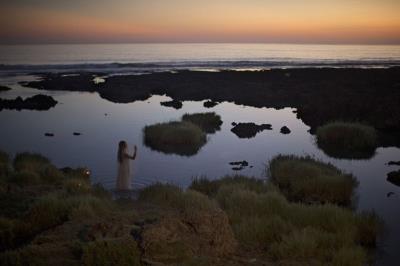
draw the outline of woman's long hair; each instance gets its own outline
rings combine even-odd
[[[117,158],[119,163],[122,163],[125,150],[127,146],[127,143],[124,141],[120,141],[118,147],[118,151]]]

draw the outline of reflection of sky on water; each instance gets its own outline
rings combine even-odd
[[[395,251],[400,237],[400,214],[399,210],[400,196],[400,188],[386,181],[386,173],[400,168],[396,166],[386,166],[385,163],[392,160],[400,160],[400,148],[379,148],[375,157],[369,160],[341,160],[329,158],[314,145],[314,137],[307,132],[309,128],[297,119],[291,107],[280,110],[239,106],[232,103],[222,103],[211,109],[204,108],[202,102],[185,102],[180,110],[161,106],[159,102],[170,99],[162,96],[154,96],[148,100],[125,104],[115,104],[102,99],[96,93],[39,91],[14,85],[12,91],[0,92],[1,98],[27,97],[40,93],[51,95],[60,103],[49,111],[12,111],[4,110],[0,112],[1,129],[0,134],[0,148],[10,153],[25,151],[39,152],[48,157],[58,166],[88,166],[92,171],[93,182],[98,182],[109,188],[114,188],[116,172],[116,152],[118,141],[125,138],[131,149],[135,143],[138,147],[138,159],[133,164],[133,186],[139,188],[158,181],[172,183],[185,187],[189,185],[193,177],[206,176],[211,179],[234,173],[228,162],[247,160],[253,168],[248,167],[239,173],[263,178],[266,162],[279,153],[286,154],[309,154],[355,174],[360,182],[358,205],[360,209],[375,209],[385,220],[390,232],[384,243],[386,254],[382,263],[389,266],[391,257],[400,257]],[[146,125],[180,119],[184,113],[206,112],[213,111],[219,114],[224,122],[220,131],[210,135],[208,143],[195,156],[187,157],[168,155],[151,150],[142,144],[142,128]],[[265,130],[252,139],[240,139],[230,131],[232,122],[272,123],[273,130]],[[285,124],[292,132],[288,135],[282,135],[279,131]],[[44,132],[51,132],[55,134],[54,138],[45,137]],[[0,82],[9,84],[16,81],[11,79]],[[81,132],[82,136],[73,136],[72,132]],[[385,195],[389,192],[396,192],[389,198]]]

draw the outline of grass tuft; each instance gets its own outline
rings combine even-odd
[[[144,141],[145,145],[155,150],[168,154],[174,153],[179,155],[190,156],[196,154],[207,141],[206,134],[201,129],[201,128],[194,124],[189,122],[170,122],[166,123],[161,123],[144,127]]]
[[[318,146],[329,156],[336,158],[357,159],[367,159],[372,157],[375,153],[377,145],[377,137],[376,130],[372,127],[359,123],[337,122],[332,122],[318,128],[316,133]]]
[[[366,248],[374,245],[381,226],[376,214],[370,213],[357,214],[349,209],[330,204],[307,204],[291,202],[275,187],[267,185],[262,189],[257,191],[243,182],[244,176],[238,179],[226,177],[230,181],[217,186],[218,181],[209,181],[201,180],[200,185],[198,180],[194,180],[193,189],[200,188],[199,191],[204,191],[217,201],[219,205],[227,214],[236,237],[243,249],[266,254],[273,261],[280,265],[364,265],[367,261]],[[255,182],[250,179],[249,183]]]
[[[158,183],[147,187],[142,190],[139,195],[139,201],[144,201],[159,205],[173,208],[178,209],[182,211],[201,210],[205,210],[216,209],[216,205],[214,201],[210,200],[207,196],[196,191],[190,190],[184,191],[177,187],[172,185],[166,184],[162,184]]]
[[[50,162],[47,158],[39,154],[34,153],[24,152],[25,153],[20,153],[15,156],[13,164],[14,168],[16,171],[20,171],[25,170],[35,172],[40,172],[44,166],[49,166]]]
[[[235,185],[240,184],[245,188],[259,193],[268,191],[272,187],[265,184],[265,180],[261,179],[251,178],[239,175],[235,175],[233,176],[226,176],[220,179],[213,180],[209,180],[205,178],[197,178],[193,180],[189,188],[204,194],[208,196],[214,197],[218,191],[220,187],[224,185],[235,184]]]
[[[272,183],[278,187],[289,200],[294,201],[308,203],[331,203],[346,206],[350,206],[354,190],[359,184],[353,175],[344,173],[333,165],[318,161],[308,156],[303,157],[278,155],[269,162],[268,172]]]
[[[89,244],[84,248],[82,258],[82,265],[86,266],[105,265],[117,265],[130,266],[141,265],[140,260],[140,252],[135,241],[130,238],[124,238],[122,239],[117,239],[102,241],[96,241]]]
[[[221,117],[214,112],[209,112],[205,113],[185,114],[184,114],[181,121],[185,121],[190,122],[198,126],[205,132],[209,134],[212,134],[221,129],[222,122]]]

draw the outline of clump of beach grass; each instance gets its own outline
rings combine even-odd
[[[263,253],[273,261],[281,265],[306,265],[310,263],[317,265],[364,265],[368,260],[367,247],[373,246],[381,228],[381,223],[378,217],[371,213],[356,214],[349,209],[330,204],[307,204],[291,202],[274,186],[268,183],[262,190],[254,190],[243,182],[244,176],[239,179],[226,177],[219,181],[208,181],[214,183],[211,195],[216,199],[219,205],[227,214],[236,237],[244,250],[250,250]],[[198,181],[195,181],[194,187],[198,187]],[[216,194],[213,190],[218,187]]]
[[[317,144],[327,155],[335,158],[358,159],[366,159],[373,156],[377,147],[377,135],[376,131],[373,127],[359,123],[341,122],[332,122],[318,128],[316,132],[317,140]]]
[[[215,196],[221,186],[226,185],[234,184],[236,185],[240,184],[245,188],[252,191],[259,192],[266,192],[269,188],[264,179],[259,179],[252,177],[248,177],[240,175],[235,175],[233,176],[226,176],[220,179],[210,180],[205,177],[195,178],[192,182],[189,188],[193,190],[197,191],[211,197]]]
[[[207,112],[205,113],[184,114],[182,117],[182,121],[185,121],[190,122],[198,126],[205,132],[209,134],[215,133],[216,131],[220,130],[220,128],[223,122],[221,119],[221,117],[214,112]]]
[[[155,204],[162,206],[169,207],[183,211],[200,210],[208,210],[217,208],[215,202],[211,200],[205,195],[196,191],[190,189],[185,191],[173,185],[167,184],[156,183],[141,190],[139,197],[139,201],[143,201]]]
[[[2,151],[0,151],[0,181],[3,179],[7,178],[9,174],[11,171],[9,155],[6,153]]]
[[[270,161],[267,171],[271,182],[280,189],[287,198],[292,201],[307,203],[331,203],[350,207],[354,191],[359,183],[353,175],[342,172],[341,170],[330,164],[316,160],[309,156],[278,155]]]
[[[103,265],[126,265],[137,266],[142,265],[140,262],[140,252],[135,241],[130,238],[121,238],[123,239],[118,239],[103,241],[96,241],[87,245],[83,250],[82,261],[82,265],[86,266]]]
[[[184,122],[174,121],[172,122],[155,124],[155,125],[146,126],[143,131],[144,135],[144,141],[145,145],[155,150],[169,154],[174,153],[180,155],[190,156],[196,154],[207,141],[206,133],[198,126],[190,122],[182,121]]]
[[[33,153],[26,152],[22,153],[18,153],[15,157],[13,163],[14,169],[17,171],[26,170],[34,172],[37,172],[41,171],[44,166],[48,166],[51,162],[45,157],[39,154]]]

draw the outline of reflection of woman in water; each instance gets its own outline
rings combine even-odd
[[[117,159],[118,159],[118,174],[116,184],[116,188],[119,190],[129,190],[130,188],[130,183],[131,179],[130,174],[130,160],[135,160],[137,151],[137,148],[135,144],[134,149],[134,153],[131,157],[128,153],[127,147],[128,148],[126,141],[120,141],[119,143]]]

